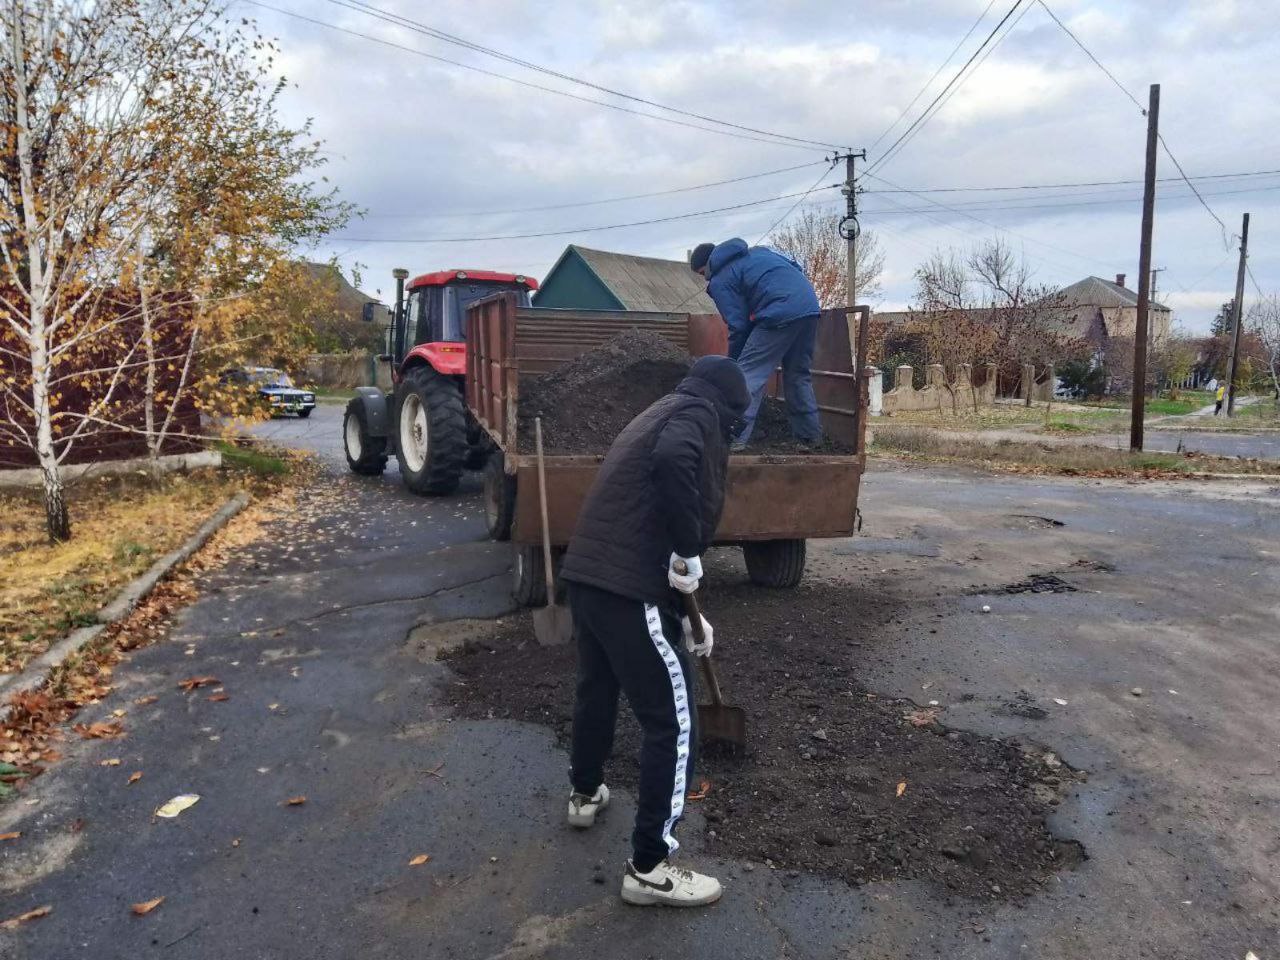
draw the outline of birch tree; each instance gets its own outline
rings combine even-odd
[[[1266,361],[1275,399],[1280,401],[1280,297],[1273,293],[1256,300],[1250,309],[1247,322],[1261,342]]]
[[[229,331],[246,312],[226,309],[227,300],[243,296],[291,243],[323,231],[348,213],[327,189],[304,176],[318,164],[317,146],[278,122],[274,107],[280,87],[267,81],[274,51],[246,22],[230,25],[216,0],[0,0],[4,35],[0,60],[0,122],[6,142],[0,165],[0,361],[5,440],[32,450],[42,477],[48,532],[57,541],[71,535],[61,468],[75,446],[98,433],[172,425],[173,395],[167,411],[158,410],[157,365],[155,326],[159,290],[182,290],[196,325],[218,330],[219,336],[193,334],[187,341],[185,390],[209,386],[196,369],[203,345],[235,343]],[[79,409],[68,409],[63,393],[73,388],[89,398]],[[141,391],[147,410],[141,426],[129,427]],[[149,332],[140,338],[132,333],[140,321]]]

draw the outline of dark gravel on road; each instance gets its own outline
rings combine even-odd
[[[535,419],[541,416],[545,451],[549,455],[580,455],[606,452],[619,433],[641,412],[674,389],[687,372],[692,360],[673,344],[656,335],[633,330],[625,332],[551,373],[522,380],[518,414],[520,449],[532,453],[535,442]],[[760,410],[748,452],[766,454],[852,454],[855,450],[828,437],[814,444],[801,445],[792,438],[786,406],[780,399],[766,398]]]
[[[705,779],[712,785],[701,807],[709,852],[842,879],[854,884],[898,878],[927,879],[949,892],[975,898],[1020,899],[1035,892],[1057,869],[1078,865],[1084,853],[1077,844],[1054,837],[1044,819],[1076,776],[1051,752],[944,727],[930,708],[870,693],[857,680],[859,662],[876,646],[878,629],[896,616],[896,605],[847,588],[808,584],[795,591],[771,592],[745,586],[723,589],[707,599],[708,617],[717,627],[717,660],[727,701],[747,709],[750,747],[738,755],[712,744],[705,750],[693,782]],[[520,618],[446,656],[459,681],[450,687],[452,703],[462,716],[524,720],[553,727],[563,743],[570,736],[574,667],[573,645],[553,650],[537,646],[527,620]],[[636,784],[639,731],[624,705],[610,779],[628,785]]]

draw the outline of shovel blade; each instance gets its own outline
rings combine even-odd
[[[747,739],[747,729],[746,712],[741,708],[727,705],[699,704],[698,711],[699,736],[702,742],[717,740],[731,744],[736,747],[745,747]]]
[[[550,602],[547,606],[532,611],[535,636],[540,646],[555,646],[567,643],[573,636],[573,623],[571,609]]]

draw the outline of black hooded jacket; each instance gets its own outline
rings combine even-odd
[[[731,429],[747,408],[749,397],[741,370],[734,361],[718,356],[700,358],[674,392],[657,401],[638,416],[616,438],[585,501],[562,568],[563,578],[650,603],[662,603],[670,597],[667,570],[671,553],[687,557],[699,556],[711,543],[723,509]]]

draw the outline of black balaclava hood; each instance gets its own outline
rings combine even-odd
[[[745,377],[737,362],[724,356],[710,355],[699,358],[692,366],[687,376],[677,388],[678,392],[689,393],[710,400],[716,407],[724,431],[729,434],[745,412],[750,402]]]

